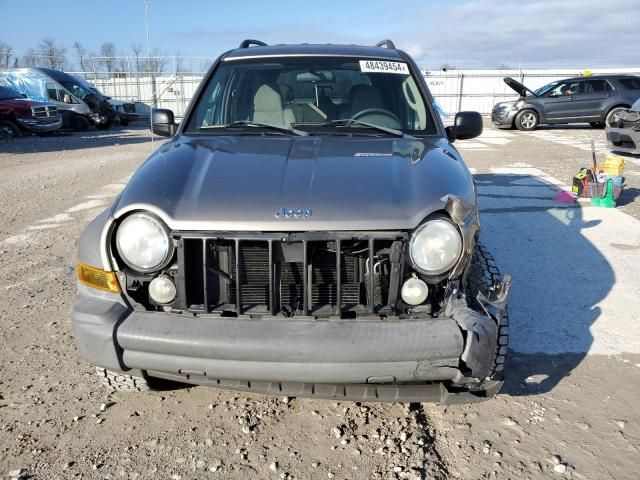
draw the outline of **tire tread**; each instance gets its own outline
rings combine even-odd
[[[479,311],[483,311],[481,306],[477,300],[477,295],[479,291],[488,296],[491,287],[497,282],[501,280],[500,272],[494,258],[486,247],[482,243],[478,242],[476,246],[466,278],[465,285],[465,291],[467,298],[468,305],[475,310]],[[500,321],[496,350],[494,355],[493,366],[488,378],[492,380],[502,379],[505,361],[506,361],[509,332],[509,327],[508,310],[506,310]]]

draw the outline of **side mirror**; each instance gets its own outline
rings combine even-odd
[[[171,137],[175,135],[177,128],[172,110],[166,109],[152,109],[151,118],[152,128],[152,132],[160,136]]]
[[[452,142],[456,140],[464,140],[474,138],[482,134],[483,130],[483,121],[480,113],[471,111],[467,111],[463,112],[458,112],[455,116],[454,125],[447,127],[446,131],[448,139]]]

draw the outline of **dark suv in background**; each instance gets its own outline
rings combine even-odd
[[[539,124],[589,123],[593,128],[601,128],[615,120],[620,113],[631,106],[640,96],[640,77],[625,75],[608,75],[571,78],[550,83],[534,91],[512,78],[508,77],[504,78],[504,82],[521,96],[518,100],[497,103],[492,110],[492,121],[498,128],[513,128],[528,131],[536,129]]]

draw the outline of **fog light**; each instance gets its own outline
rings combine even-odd
[[[149,294],[152,300],[161,304],[166,304],[172,302],[176,296],[176,287],[172,280],[166,276],[161,276],[152,280],[149,285]]]
[[[401,291],[401,296],[404,302],[410,305],[418,305],[423,303],[427,299],[429,290],[426,283],[418,278],[412,277],[407,280],[403,285]]]

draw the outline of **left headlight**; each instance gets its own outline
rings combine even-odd
[[[118,227],[116,233],[116,247],[119,255],[128,266],[137,271],[145,273],[156,271],[165,266],[171,259],[173,251],[168,232],[164,224],[152,216],[144,213],[134,213],[123,220]]]
[[[445,219],[437,218],[426,222],[415,231],[411,238],[409,249],[411,263],[417,270],[426,275],[439,275],[451,269],[457,262],[462,252],[462,239],[457,227]]]

